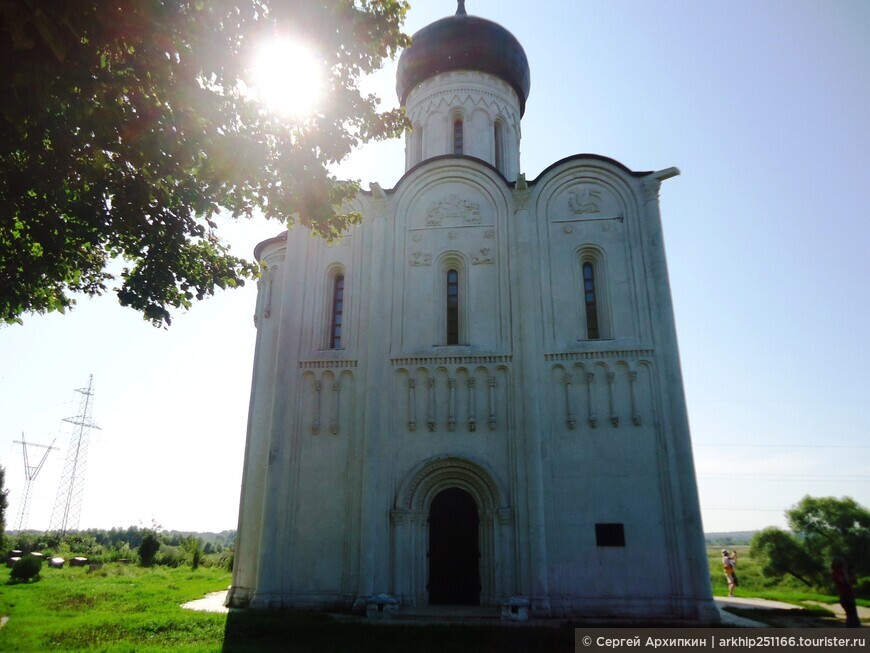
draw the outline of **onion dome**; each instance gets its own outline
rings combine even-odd
[[[420,82],[440,73],[461,70],[469,70],[487,73],[502,79],[514,88],[519,99],[520,115],[524,113],[525,105],[530,89],[530,70],[526,55],[518,40],[507,30],[494,22],[478,17],[465,14],[464,0],[459,0],[456,14],[437,21],[421,29],[412,36],[412,43],[400,56],[397,75],[397,94],[403,106],[408,95]]]

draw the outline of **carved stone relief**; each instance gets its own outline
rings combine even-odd
[[[412,266],[427,266],[427,267],[431,265],[431,254],[418,251],[411,253],[409,263]]]
[[[427,226],[441,226],[445,220],[456,221],[466,224],[477,224],[481,223],[480,207],[478,203],[473,203],[455,194],[451,194],[446,199],[433,202],[427,211]]]
[[[491,248],[480,248],[476,253],[472,254],[472,265],[490,264],[494,264],[494,257],[491,252]]]
[[[576,186],[573,190],[568,192],[568,205],[573,214],[593,214],[601,212],[600,204],[602,197],[601,190],[593,186],[588,185]]]

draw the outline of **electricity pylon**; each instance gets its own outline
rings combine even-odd
[[[51,450],[59,448],[53,446],[55,440],[49,446],[33,443],[27,443],[23,431],[22,433],[22,440],[13,442],[22,445],[25,477],[25,486],[23,496],[19,508],[16,531],[20,532],[25,528],[29,515],[29,504],[32,486],[35,480],[42,468]],[[44,448],[45,450],[37,465],[31,465],[29,461],[28,450],[28,446]]]
[[[62,420],[77,426],[72,434],[51,520],[51,530],[64,534],[69,530],[77,528],[81,510],[84,482],[84,477],[90,429],[100,429],[92,421],[91,416],[93,405],[93,375],[89,375],[88,388],[75,390],[83,395],[80,404],[79,415]]]

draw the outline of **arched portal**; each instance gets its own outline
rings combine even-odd
[[[454,487],[443,490],[432,499],[429,514],[429,571],[428,592],[430,604],[479,605],[481,588],[479,566],[480,555],[479,544],[479,521],[478,507],[473,497],[463,489]]]
[[[435,457],[421,462],[407,473],[398,488],[391,516],[393,551],[390,590],[405,604],[500,605],[504,599],[516,593],[516,572],[512,510],[505,502],[509,494],[497,475],[484,462],[448,455]]]

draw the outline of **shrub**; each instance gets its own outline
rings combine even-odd
[[[186,554],[178,547],[165,544],[161,546],[159,553],[154,560],[154,564],[174,568],[181,566],[186,562]]]
[[[10,579],[13,582],[28,582],[31,580],[38,581],[42,565],[42,560],[28,555],[15,562],[11,570]]]

